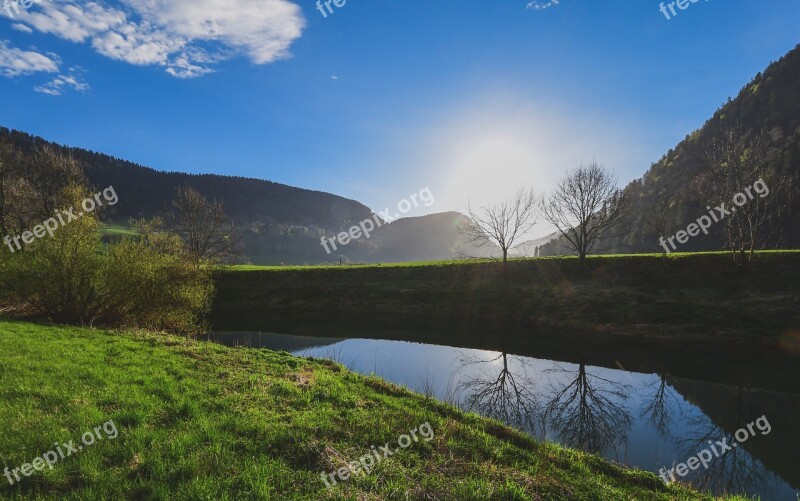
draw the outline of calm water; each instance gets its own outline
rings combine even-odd
[[[365,339],[328,339],[269,334],[217,333],[210,337],[218,342],[288,351],[300,356],[332,359],[362,374],[374,374],[418,392],[503,421],[534,436],[600,454],[616,462],[656,472],[663,467],[671,468],[710,447],[709,441],[721,441],[761,417],[765,417],[745,442],[711,461],[707,470],[701,466],[683,479],[703,490],[761,496],[764,500],[799,500],[800,486],[800,393],[699,381],[662,373],[650,374],[499,352],[396,341]]]

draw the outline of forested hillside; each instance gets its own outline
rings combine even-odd
[[[739,95],[725,104],[698,130],[692,133],[655,163],[642,178],[633,181],[624,189],[632,205],[631,216],[618,234],[597,246],[599,252],[653,252],[659,250],[658,233],[672,234],[708,212],[706,208],[731,200],[715,198],[709,151],[732,130],[751,144],[762,138],[763,150],[748,152],[762,159],[759,171],[781,181],[781,186],[770,186],[773,192],[781,191],[781,196],[794,196],[786,200],[792,206],[770,225],[774,231],[763,239],[767,248],[800,247],[800,200],[797,196],[800,170],[800,45],[758,75],[740,91]],[[709,235],[691,239],[681,250],[718,250],[724,248],[723,225],[716,225]],[[541,248],[544,255],[561,254],[565,251],[557,240]],[[758,179],[750,179],[738,189],[743,189]]]
[[[114,185],[120,195],[120,203],[104,216],[124,224],[131,218],[149,218],[163,213],[173,199],[179,187],[190,186],[210,200],[222,201],[226,213],[242,231],[246,246],[244,250],[246,256],[269,261],[296,260],[320,260],[323,256],[319,243],[321,235],[335,233],[372,216],[372,211],[362,204],[336,195],[292,187],[268,181],[217,175],[195,175],[173,172],[161,172],[124,160],[83,149],[62,146],[22,132],[0,127],[0,146],[7,146],[20,155],[16,161],[20,162],[33,161],[36,152],[45,146],[74,159],[89,185],[101,188]]]
[[[372,215],[371,210],[360,203],[332,194],[298,188],[263,180],[217,175],[196,175],[174,172],[161,172],[124,160],[79,148],[65,147],[22,132],[0,128],[0,142],[10,143],[16,151],[32,153],[37,146],[48,145],[74,158],[82,169],[88,182],[99,187],[114,185],[125,192],[125,203],[120,203],[116,213],[119,218],[148,217],[161,212],[172,199],[177,188],[184,185],[190,185],[209,199],[223,201],[228,215],[238,221],[250,223],[258,221],[283,224],[313,225],[332,230],[346,227]]]

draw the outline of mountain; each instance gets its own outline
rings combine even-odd
[[[375,216],[373,212],[361,203],[331,194],[297,188],[262,180],[216,175],[195,175],[173,172],[161,172],[124,160],[83,149],[61,146],[21,132],[0,128],[0,146],[6,144],[24,155],[32,155],[38,146],[46,145],[75,158],[89,184],[101,189],[113,184],[121,200],[110,215],[117,223],[133,217],[151,217],[165,210],[179,186],[190,185],[208,198],[223,201],[228,214],[242,230],[246,260],[257,264],[410,261],[451,259],[464,255],[485,257],[492,250],[471,248],[459,237],[458,228],[465,216],[454,212],[402,219],[378,228],[371,237],[357,240],[329,255],[320,244],[322,237],[331,237]],[[706,199],[701,187],[707,180],[710,168],[704,152],[732,126],[749,135],[768,137],[769,157],[795,194],[800,192],[800,51],[798,46],[753,79],[736,97],[725,104],[698,130],[689,135],[651,167],[641,179],[634,180],[624,189],[633,204],[633,211],[620,234],[599,243],[598,247],[608,252],[653,252],[658,250],[658,237],[650,224],[659,208],[666,207],[667,226],[681,230],[705,213]],[[778,238],[770,242],[771,247],[800,247],[800,195],[792,203],[792,211],[771,223],[781,230]],[[538,248],[541,255],[564,254],[560,239],[550,236],[545,239],[524,243],[518,255],[532,255]],[[681,250],[717,250],[723,247],[721,235],[724,225],[715,225],[708,236],[693,238]]]
[[[461,257],[485,257],[490,255],[492,248],[478,248],[466,241],[459,232],[459,228],[464,224],[466,217],[458,212],[447,212],[418,217],[412,217],[400,219],[379,228],[364,245],[353,249],[343,249],[342,253],[353,261],[378,262],[429,261],[455,259]]]
[[[510,251],[510,255],[514,257],[536,257],[539,247],[543,246],[554,240],[559,236],[558,232],[554,232],[544,237],[523,242]]]
[[[702,191],[702,184],[710,169],[704,153],[713,142],[721,139],[726,130],[736,128],[748,135],[763,134],[769,138],[769,147],[777,169],[785,174],[795,194],[799,192],[800,164],[800,44],[757,76],[742,89],[736,98],[728,101],[698,130],[693,132],[650,167],[642,178],[633,181],[624,189],[633,204],[632,216],[627,222],[624,233],[597,245],[608,252],[653,252],[659,250],[657,238],[649,224],[659,207],[669,207],[667,226],[681,230],[705,213],[708,202]],[[780,238],[770,242],[771,247],[800,247],[800,197],[796,197],[789,215],[774,223],[780,230]],[[709,236],[693,238],[681,249],[692,251],[722,249],[721,225],[716,225]],[[543,252],[550,255],[563,253],[563,247],[557,239],[544,247]]]
[[[331,194],[298,188],[263,180],[214,175],[196,175],[174,172],[162,172],[104,154],[82,149],[62,146],[25,133],[0,127],[0,143],[8,143],[17,151],[30,154],[38,147],[45,145],[72,157],[79,163],[89,184],[98,188],[114,186],[120,195],[120,202],[115,208],[115,218],[123,220],[133,217],[151,217],[162,212],[174,197],[177,188],[186,185],[192,186],[207,198],[223,201],[228,215],[240,224],[259,222],[287,225],[315,226],[328,230],[340,230],[372,216],[372,211],[361,203]]]
[[[416,218],[401,219],[377,229],[370,238],[354,241],[335,254],[327,255],[320,244],[321,237],[334,236],[361,222],[375,217],[372,211],[361,203],[332,194],[298,188],[263,180],[217,175],[197,175],[175,172],[163,172],[97,152],[64,146],[22,132],[0,127],[0,146],[7,146],[22,155],[21,162],[32,161],[37,149],[46,146],[75,160],[88,184],[97,189],[114,186],[121,200],[105,216],[109,222],[124,223],[131,218],[148,218],[162,214],[180,186],[191,186],[210,200],[222,201],[227,214],[241,231],[244,244],[244,261],[256,264],[311,264],[340,262],[371,262],[437,260],[453,259],[459,256],[457,248],[462,247],[475,256],[483,256],[486,252],[461,243],[457,229],[464,216],[457,213],[438,214]]]
[[[215,175],[196,175],[174,172],[162,172],[111,156],[83,149],[67,147],[18,131],[0,128],[0,146],[6,145],[21,155],[21,162],[31,161],[38,148],[47,146],[59,153],[70,156],[77,162],[87,183],[98,190],[113,185],[121,201],[103,216],[109,221],[125,224],[131,218],[148,218],[162,214],[172,201],[178,188],[190,185],[210,200],[222,201],[227,215],[241,229],[244,243],[244,261],[265,264],[321,262],[325,257],[318,244],[322,235],[340,232],[361,221],[373,217],[372,211],[361,203],[332,194],[298,188],[263,180]]]

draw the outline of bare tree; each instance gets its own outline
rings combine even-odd
[[[3,142],[0,146],[0,233],[5,234],[20,232],[47,218],[52,217],[54,211],[65,204],[64,194],[68,187],[84,185],[83,174],[78,164],[72,157],[62,154],[56,149],[47,145],[38,147],[28,156],[22,155],[9,144]]]
[[[467,221],[460,231],[470,243],[478,247],[483,247],[489,245],[497,245],[501,249],[504,263],[508,261],[508,253],[517,244],[519,239],[532,229],[537,222],[537,198],[533,190],[520,189],[513,198],[504,202],[483,207],[477,212],[469,204],[467,210]]]
[[[616,178],[599,163],[593,162],[588,165],[581,165],[561,180],[553,192],[542,201],[542,213],[545,220],[554,226],[569,245],[579,256],[581,269],[584,269],[586,256],[594,250],[599,240],[624,221],[630,210],[626,194],[618,188]]]
[[[755,250],[766,246],[771,239],[777,236],[780,226],[777,221],[790,210],[793,193],[793,175],[779,168],[779,151],[771,146],[771,139],[768,133],[748,134],[736,126],[724,130],[705,147],[705,156],[710,166],[710,174],[706,179],[704,192],[711,207],[724,202],[730,206],[732,199],[735,205],[723,221],[725,225],[724,240],[741,265],[747,259],[752,260]],[[752,188],[760,186],[758,196],[753,195]],[[743,203],[737,202],[736,197]]]
[[[25,178],[32,187],[36,197],[36,204],[34,208],[37,218],[46,218],[51,217],[54,211],[62,204],[61,195],[64,189],[73,185],[85,185],[82,169],[71,155],[63,154],[48,144],[38,149],[29,164],[25,166]]]
[[[210,262],[214,264],[230,263],[238,253],[239,241],[238,232],[232,223],[228,222],[222,202],[210,202],[197,191],[190,187],[186,186],[178,189],[168,219],[170,227],[183,241],[191,258],[196,262]]]

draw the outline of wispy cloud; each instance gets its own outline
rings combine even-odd
[[[113,4],[100,0],[77,3],[68,0],[56,2],[43,2],[13,18],[21,28],[52,35],[76,43],[88,43],[96,52],[112,59],[139,66],[154,65],[164,67],[168,74],[181,78],[193,78],[212,72],[216,63],[241,54],[256,64],[266,64],[290,57],[290,47],[301,35],[306,23],[299,6],[288,0],[119,0]]]
[[[46,55],[33,50],[25,50],[9,46],[9,42],[0,40],[0,75],[11,78],[19,76],[28,75],[41,72],[52,73],[58,72],[60,62],[57,57],[50,55]]]
[[[8,41],[0,41],[0,76],[10,78],[33,75],[40,73],[58,75],[44,85],[33,88],[38,92],[56,96],[60,95],[66,90],[85,91],[90,87],[78,78],[76,69],[69,69],[67,73],[62,73],[60,69],[61,63],[60,59],[52,54],[44,54],[34,50],[26,50],[10,46]]]
[[[35,87],[34,90],[41,93],[59,97],[65,90],[73,90],[81,92],[85,91],[89,89],[89,85],[79,79],[74,69],[71,69],[67,75],[61,74],[51,81],[41,86]]]
[[[531,2],[527,4],[527,9],[542,10],[559,5],[560,0],[552,0],[546,1],[540,0],[536,0]]]

